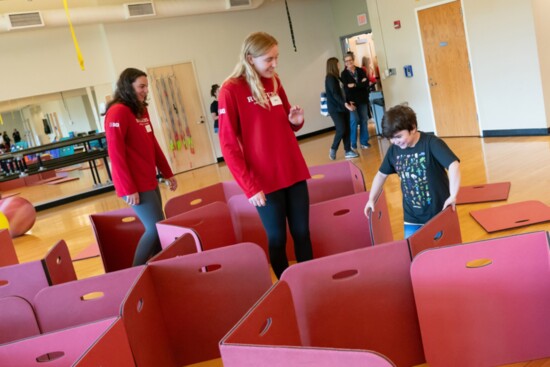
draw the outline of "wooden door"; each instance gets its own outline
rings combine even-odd
[[[156,109],[159,119],[159,129],[155,130],[159,142],[167,148],[167,157],[174,172],[177,173],[215,163],[215,159],[210,138],[206,127],[202,104],[197,87],[193,64],[186,63],[147,69],[150,81],[149,92],[154,98]]]
[[[418,16],[422,39],[425,60],[436,127],[436,131],[439,136],[453,137],[460,136],[480,136],[468,53],[466,44],[461,5],[460,0],[452,2],[418,11]]]

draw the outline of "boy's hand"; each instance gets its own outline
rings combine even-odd
[[[456,197],[452,197],[451,195],[445,202],[442,210],[444,210],[446,207],[451,206],[453,211],[457,210],[456,209]]]
[[[371,200],[369,200],[365,206],[364,211],[364,213],[367,218],[370,218],[370,216],[374,210],[374,202]]]

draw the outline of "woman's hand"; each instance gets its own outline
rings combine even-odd
[[[178,185],[177,181],[173,175],[171,178],[167,179],[167,181],[166,181],[170,190],[173,191],[175,191],[177,189]]]
[[[294,125],[301,125],[304,121],[304,111],[301,107],[297,106],[293,106],[290,110],[288,117],[289,121]]]
[[[350,111],[355,111],[356,109],[356,107],[353,102],[346,102],[345,105],[346,109],[348,109]]]
[[[138,192],[131,194],[124,197],[124,201],[129,205],[132,206],[139,205],[140,201],[139,194]]]
[[[263,191],[261,191],[259,192],[250,198],[248,199],[251,204],[257,207],[266,205],[266,199],[265,195]]]

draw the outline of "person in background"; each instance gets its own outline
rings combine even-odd
[[[15,127],[14,130],[12,134],[13,140],[15,144],[20,142],[21,141],[21,137],[19,132]]]
[[[146,73],[140,70],[132,68],[126,68],[120,75],[114,97],[107,105],[105,115],[105,128],[108,151],[111,162],[113,183],[118,196],[123,198],[125,202],[131,206],[145,227],[145,231],[137,246],[133,262],[134,266],[145,264],[148,259],[160,251],[161,247],[156,227],[157,222],[164,219],[163,207],[157,177],[157,168],[168,183],[170,190],[174,191],[177,187],[177,182],[163,153],[155,137],[147,108],[148,82]]]
[[[210,106],[210,110],[212,117],[214,121],[214,132],[218,134],[218,98],[219,88],[220,88],[218,84],[214,84],[211,86],[211,90],[210,94],[214,99]]]
[[[335,126],[335,135],[329,153],[329,159],[335,160],[337,151],[341,140],[345,151],[345,159],[356,158],[360,155],[351,149],[350,140],[350,111],[354,111],[356,108],[345,100],[339,76],[340,74],[339,63],[337,57],[330,57],[326,63],[325,92],[326,94],[328,111]]]
[[[365,207],[365,213],[367,217],[373,212],[375,201],[380,193],[389,174],[395,173],[400,177],[403,201],[405,238],[409,237],[423,225],[446,207],[451,206],[455,210],[456,200],[460,185],[460,162],[458,158],[442,140],[435,136],[418,131],[415,112],[409,107],[398,105],[386,111],[382,120],[383,136],[389,139],[392,144],[389,148],[379,169],[373,180],[368,201]]]
[[[310,178],[310,173],[300,150],[295,134],[304,125],[304,110],[298,106],[291,106],[275,69],[278,65],[279,52],[277,39],[265,32],[256,32],[247,36],[243,43],[240,53],[240,58],[233,72],[222,85],[219,96],[219,133],[221,149],[226,163],[235,179],[246,195],[250,203],[256,207],[268,237],[269,255],[274,274],[279,278],[288,265],[286,253],[286,226],[287,221],[294,242],[295,254],[298,262],[313,259],[309,227],[309,198],[306,180]]]
[[[359,139],[361,148],[366,149],[370,148],[368,126],[368,121],[370,117],[369,94],[369,82],[366,74],[364,70],[355,66],[353,53],[349,52],[344,56],[345,68],[341,74],[341,79],[343,83],[346,96],[346,100],[354,105],[356,109],[350,114],[350,126],[351,132],[350,137],[352,149],[357,149],[357,127],[359,124]]]
[[[4,131],[2,135],[2,137],[4,142],[5,152],[10,152],[11,150],[11,140],[7,133],[7,131]]]
[[[374,91],[376,86],[377,80],[374,69],[371,63],[371,59],[363,55],[362,60],[362,64],[361,68],[366,72],[367,78],[369,82],[369,89],[370,91]]]

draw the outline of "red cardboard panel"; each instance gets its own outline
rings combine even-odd
[[[470,212],[470,215],[489,233],[502,230],[520,227],[547,221],[550,221],[550,207],[539,201],[533,200],[504,205]]]
[[[153,262],[167,259],[175,257],[187,255],[192,253],[196,253],[201,251],[200,244],[195,238],[194,236],[189,233],[186,233],[179,237],[170,244],[159,253],[150,259],[149,258],[148,264]]]
[[[36,314],[42,332],[49,332],[90,322],[109,317],[115,317],[119,315],[121,305],[125,297],[141,272],[143,267],[134,267],[126,269],[45,288],[38,293],[34,299]],[[63,310],[70,310],[70,312],[63,312]]]
[[[0,344],[2,344],[16,340],[40,334],[40,332],[32,306],[27,300],[17,296],[0,297]]]
[[[282,366],[284,361],[289,366],[345,366],[347,356],[356,358],[355,362],[347,365],[369,365],[359,361],[372,361],[373,365],[411,366],[423,363],[424,359],[409,271],[411,261],[406,240],[364,248],[293,265],[284,272],[280,280],[247,314],[222,341],[220,347],[225,367],[242,366]],[[300,364],[289,356],[309,362]]]
[[[167,201],[165,205],[165,214],[167,218],[169,218],[188,211],[193,210],[217,201],[227,203],[232,196],[235,195],[242,194],[243,192],[235,181],[225,181],[209,186],[181,195],[172,198]]]
[[[64,240],[61,240],[51,248],[42,261],[50,284],[54,285],[77,280],[76,274],[70,255],[68,248]]]
[[[365,185],[363,175],[361,170],[351,162],[347,161],[342,161],[328,164],[309,167],[310,173],[312,177],[307,181],[310,200],[310,204],[314,204],[325,201],[365,191]]]
[[[364,208],[369,196],[368,192],[361,193],[345,196],[311,205],[310,212],[310,231],[313,250],[314,258],[318,258],[342,252],[356,249],[368,246],[372,246],[368,220],[364,214]]]
[[[550,355],[550,318],[547,313],[550,308],[550,285],[549,244],[546,231],[531,233],[424,251],[414,259],[411,269],[412,279],[425,353],[428,364],[435,367],[494,366],[547,357]]]
[[[157,223],[157,227],[159,232],[159,237],[165,246],[167,241],[170,243],[182,234],[181,232],[173,237],[166,239],[165,234],[160,231],[166,231],[164,227],[168,225],[190,229],[194,231],[200,241],[201,247],[204,250],[212,249],[237,243],[231,217],[226,203],[222,202],[214,202],[166,219]]]
[[[375,202],[374,209],[368,219],[372,243],[374,245],[391,242],[393,241],[393,236],[387,203],[384,191],[382,191],[379,195]]]
[[[218,342],[246,312],[265,292],[271,285],[271,278],[268,264],[264,253],[256,244],[244,243],[155,262],[147,266],[146,270],[123,304],[123,317],[137,365],[170,367],[190,364],[219,357]]]
[[[459,219],[458,218],[457,212],[450,207],[447,208],[434,217],[407,239],[410,247],[411,255],[414,258],[419,253],[424,250],[437,247],[459,244],[463,243],[462,242]]]
[[[13,243],[13,241],[10,235],[9,230],[3,228],[0,232],[0,267],[10,265],[18,264],[19,262]]]
[[[458,192],[456,204],[464,204],[486,202],[505,200],[508,199],[511,183],[509,182],[502,182],[500,183],[494,183],[477,185],[467,186],[462,186]]]
[[[141,222],[134,212],[132,208],[125,208],[123,209],[90,215],[90,219],[96,240],[100,250],[105,272],[109,272],[132,267],[135,251],[138,243],[145,230]]]
[[[69,367],[74,365],[88,351],[93,348],[94,344],[108,333],[111,329],[112,325],[116,323],[118,319],[108,319],[85,325],[52,333],[45,334],[11,343],[0,346],[0,365],[4,366],[17,367],[47,366],[50,367]],[[107,367],[130,366],[128,359],[128,349],[121,349],[120,353],[126,356],[127,363],[120,365],[109,362],[111,355],[104,355],[101,366]],[[113,346],[119,346],[124,344],[123,340],[122,343],[117,343]],[[118,349],[115,353],[119,353]],[[114,354],[112,350],[110,354]]]

